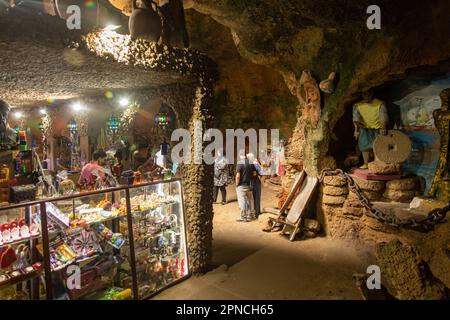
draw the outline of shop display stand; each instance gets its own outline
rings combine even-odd
[[[162,288],[161,288],[150,294],[145,296],[142,300],[147,300],[157,295],[163,291],[176,285],[180,283],[190,277],[190,273],[188,272],[185,276],[178,279],[169,284]],[[190,265],[189,256],[189,249],[187,245],[187,239],[186,228],[183,236],[184,236],[185,241],[186,245],[184,249],[185,251],[185,257],[187,265],[188,266]],[[180,201],[179,205],[180,205],[182,209],[183,215],[184,224],[186,225],[185,219],[186,219],[185,215],[183,214],[186,212],[185,209],[184,192],[180,192]],[[169,188],[172,188],[172,185],[169,185]]]
[[[100,251],[108,262],[108,251],[113,260],[117,258],[122,261],[106,269],[107,288],[121,288],[130,290],[130,296],[134,299],[147,299],[184,280],[190,276],[184,210],[184,196],[180,178],[170,180],[158,181],[130,186],[126,186],[94,191],[68,196],[51,198],[18,204],[0,208],[0,214],[5,210],[25,208],[30,223],[32,211],[40,215],[41,232],[40,236],[29,240],[32,255],[31,262],[42,261],[44,271],[30,274],[23,280],[17,278],[17,282],[28,280],[30,299],[40,299],[40,284],[39,277],[46,276],[42,281],[45,285],[46,299],[52,300],[60,295],[54,292],[54,276],[60,281],[62,274],[56,275],[57,270],[51,269],[55,262],[50,263],[54,251],[55,235],[53,231],[49,231],[49,220],[46,203],[63,204],[62,209],[66,215],[71,202],[74,211],[77,198],[82,198],[90,205],[101,199],[101,194],[113,204],[120,205],[121,211],[117,215],[106,220],[111,222],[105,227],[110,229],[112,233],[122,233],[125,247],[123,249],[111,248]],[[152,215],[163,216],[162,232],[147,231],[145,238],[150,237],[151,241],[146,244],[142,245],[142,234],[139,239],[139,246],[135,241],[134,229],[140,226],[134,223],[136,216],[142,213],[146,218],[146,212]],[[75,264],[83,268],[89,264],[91,259],[95,266],[103,260],[94,261],[99,257],[95,254],[84,259],[79,257],[63,266],[58,263],[58,267],[62,269],[71,264]],[[104,291],[96,288],[71,298],[75,299],[92,296],[97,296]],[[147,252],[142,257],[147,268],[142,269],[142,263],[136,259],[137,246]],[[93,226],[97,226],[104,220],[96,220],[91,224],[80,225],[80,229],[91,230]],[[153,244],[154,239],[159,240],[159,237],[167,239],[175,239],[169,244]],[[64,238],[73,235],[65,233],[67,229],[61,228],[58,234]],[[172,215],[176,215],[176,226],[172,229],[170,224]],[[145,206],[140,207],[139,197],[144,197]],[[105,239],[98,239],[103,246],[109,246]],[[163,200],[153,198],[162,192]],[[39,256],[37,248],[38,242],[42,249]],[[135,196],[132,204],[130,190]],[[102,280],[94,280],[101,285]],[[159,271],[154,267],[161,265]],[[136,271],[138,262],[140,271]],[[124,262],[125,269],[121,268]],[[169,234],[163,232],[168,230]]]
[[[0,284],[0,289],[6,287],[14,285],[26,286],[28,290],[28,295],[30,299],[36,300],[40,300],[39,284],[40,286],[39,279],[42,273],[35,270],[28,273],[13,277],[5,281]],[[0,248],[3,248],[8,246],[12,246],[28,242],[28,244],[31,253],[30,262],[32,264],[38,261],[38,257],[35,250],[36,245],[39,239],[41,239],[41,235],[37,236],[28,238],[3,244]],[[31,211],[29,206],[22,207],[24,210],[24,219],[28,226],[31,222]],[[15,207],[21,208],[16,205]],[[12,207],[8,207],[9,209]]]

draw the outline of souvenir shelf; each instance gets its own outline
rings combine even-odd
[[[32,299],[42,298],[51,299],[145,299],[189,276],[181,180],[169,180],[133,186],[115,188],[34,202],[0,209],[0,217],[8,216],[2,220],[21,220],[21,225],[30,224],[31,238],[18,239],[16,243],[5,243],[3,247],[12,250],[18,246],[26,247],[33,257],[16,266],[16,261],[7,266],[8,272],[17,269],[16,280],[29,289],[28,297]],[[13,277],[7,276],[6,270],[0,269],[0,274],[5,273],[4,286],[17,285]],[[23,272],[18,267],[23,266],[28,267],[29,273]],[[9,217],[11,212],[22,212],[22,215]],[[2,283],[0,280],[0,300],[1,298]],[[27,227],[22,228],[26,236]]]

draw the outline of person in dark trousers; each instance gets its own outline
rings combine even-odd
[[[217,155],[218,155],[214,163],[214,185],[213,194],[214,202],[217,203],[218,193],[220,189],[222,199],[221,205],[226,205],[226,188],[228,180],[227,160],[223,155],[221,150],[218,150]]]
[[[240,160],[237,165],[235,183],[236,181],[236,187],[238,202],[240,210],[240,218],[236,220],[239,222],[249,222],[256,219],[255,214],[253,199],[253,194],[252,189],[250,184],[253,177],[256,176],[256,171],[255,166],[246,159],[244,151],[240,151]]]
[[[249,153],[248,155],[247,153],[247,158],[249,161],[249,163],[254,165],[257,173],[256,175],[252,177],[250,185],[251,185],[253,194],[253,195],[255,214],[257,218],[261,213],[261,195],[262,189],[260,177],[262,171],[257,159],[255,157],[253,153]]]
[[[160,152],[162,160],[163,166],[164,167],[168,166],[167,165],[167,161],[169,152],[170,145],[166,142],[166,138],[164,138],[162,143],[160,145]]]

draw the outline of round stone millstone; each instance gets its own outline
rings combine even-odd
[[[416,192],[414,191],[407,191],[409,190],[404,191],[387,189],[383,195],[385,198],[398,202],[409,202],[416,196]]]
[[[338,196],[345,195],[349,193],[349,191],[347,187],[341,187],[329,186],[325,186],[323,189],[323,193],[327,195]]]
[[[382,192],[373,191],[367,190],[362,190],[363,194],[371,201],[375,201],[380,199],[382,196]],[[348,198],[348,200],[358,200],[358,195],[357,197],[356,193],[350,192]]]
[[[386,189],[393,190],[398,190],[402,191],[411,190],[415,191],[420,189],[420,182],[418,178],[414,177],[416,178],[411,178],[403,179],[388,181],[386,184]]]
[[[369,180],[361,179],[354,175],[352,175],[352,177],[354,181],[362,190],[373,191],[377,191],[379,192],[385,189],[385,182],[383,181]]]
[[[338,196],[324,195],[322,199],[323,204],[330,205],[341,205],[345,202],[346,198],[345,196]]]
[[[339,176],[325,176],[323,182],[326,185],[339,187],[346,186],[347,184],[346,180],[343,178]]]
[[[373,149],[375,157],[385,163],[390,164],[400,163],[406,160],[409,156],[412,148],[412,144],[410,138],[405,134],[399,131],[395,130],[389,130],[386,135],[378,135],[373,144]]]
[[[368,164],[368,168],[370,172],[377,174],[385,174],[383,175],[392,174],[399,174],[400,172],[400,164],[398,163],[392,164],[388,164],[381,161],[373,161]]]

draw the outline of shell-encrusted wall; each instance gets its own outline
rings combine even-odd
[[[211,112],[212,99],[214,91],[213,86],[217,77],[216,66],[209,58],[195,50],[174,48],[142,40],[132,41],[129,35],[122,35],[112,31],[104,30],[88,34],[84,39],[88,49],[99,56],[114,60],[121,63],[148,70],[173,73],[179,77],[179,84],[161,87],[157,89],[163,101],[173,109],[177,118],[177,124],[181,127],[189,129],[192,139],[192,148],[195,144],[194,137],[194,126],[197,121],[201,121],[204,129],[211,125],[213,118]],[[213,169],[211,165],[183,164],[180,168],[183,178],[184,195],[187,223],[188,243],[190,268],[193,273],[205,272],[210,265],[212,254],[212,230],[213,212],[212,201]]]

